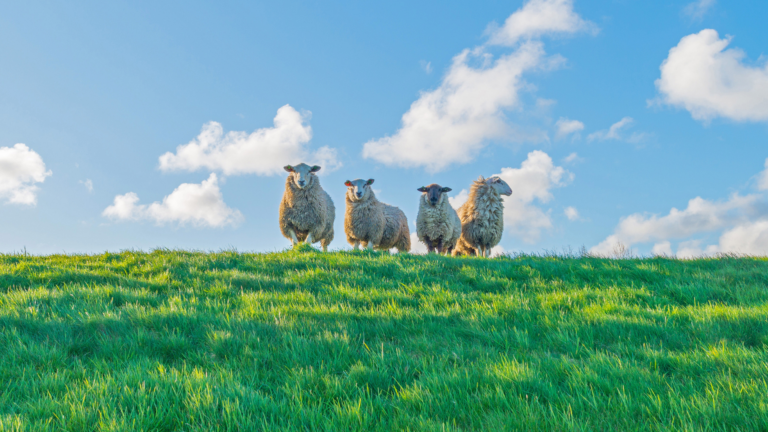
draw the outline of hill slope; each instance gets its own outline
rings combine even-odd
[[[174,251],[130,252],[92,256],[0,257],[0,430],[696,430],[719,429],[768,430],[768,262],[758,259],[734,258],[681,261],[664,259],[614,260],[591,258],[523,257],[512,259],[448,258],[361,252],[321,253],[304,250],[268,254],[198,253]]]

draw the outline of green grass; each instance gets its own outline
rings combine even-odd
[[[525,430],[725,430],[768,431],[768,262],[760,258],[728,258],[681,261],[661,258],[615,260],[586,257],[445,258],[365,252],[320,253],[304,249],[271,254],[203,253],[164,250],[100,255],[0,256],[0,430],[327,430],[399,430],[468,431]]]

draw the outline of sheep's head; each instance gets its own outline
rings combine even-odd
[[[303,163],[294,166],[288,165],[283,168],[290,173],[290,176],[295,186],[301,189],[308,187],[315,181],[313,172],[314,173],[318,171],[322,168],[316,165],[310,166]]]
[[[430,184],[430,185],[419,188],[418,191],[424,193],[426,196],[426,200],[430,205],[435,206],[442,202],[442,198],[443,194],[451,191],[452,189],[448,187],[443,187],[437,184]]]
[[[504,180],[497,176],[493,176],[487,179],[486,178],[486,183],[492,187],[498,194],[508,196],[512,195],[512,190],[508,184]]]
[[[344,185],[348,187],[347,195],[351,201],[362,201],[366,199],[373,194],[370,187],[374,183],[374,179],[362,180],[364,179],[358,179],[354,180],[347,180]]]

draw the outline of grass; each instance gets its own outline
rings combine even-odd
[[[168,251],[108,253],[98,255],[0,256],[0,431],[31,430],[252,430],[333,431],[352,430],[471,431],[522,430],[725,430],[768,431],[768,261],[754,258],[728,258],[682,261],[662,258],[613,260],[589,257],[525,256],[492,259],[401,255],[371,252],[321,253],[302,248],[280,253],[257,254]]]

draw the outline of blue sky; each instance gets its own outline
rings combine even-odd
[[[768,145],[768,90],[766,2],[594,0],[535,0],[498,2],[277,2],[271,4],[204,2],[18,2],[4,5],[0,14],[0,214],[2,252],[62,253],[165,247],[204,250],[274,251],[290,246],[278,231],[277,212],[286,177],[280,166],[302,162],[323,164],[321,183],[337,204],[336,237],[330,249],[348,248],[343,235],[344,180],[373,177],[379,199],[404,209],[413,230],[418,207],[418,187],[435,182],[452,188],[457,203],[476,176],[501,174],[515,191],[505,206],[506,231],[500,245],[506,251],[536,251],[583,247],[608,254],[620,243],[641,254],[662,253],[686,256],[720,252],[768,253]]]

